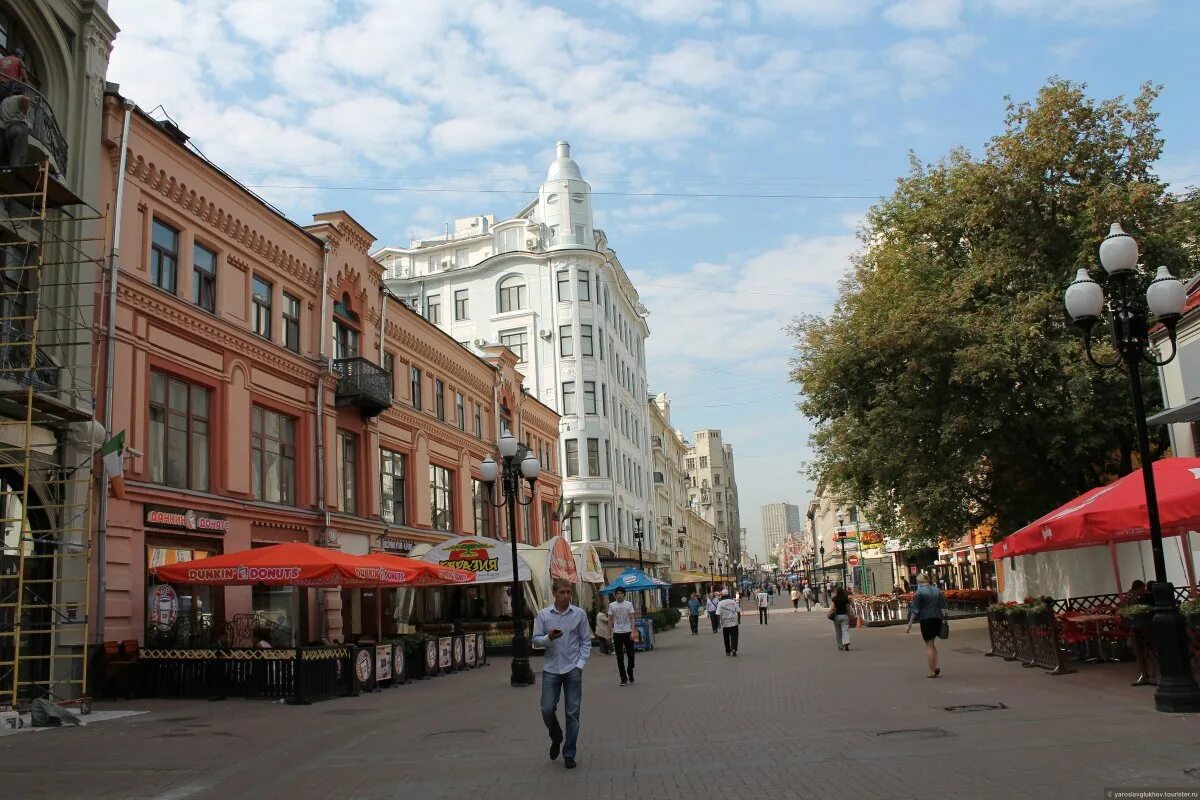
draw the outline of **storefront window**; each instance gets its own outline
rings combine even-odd
[[[147,646],[186,648],[214,646],[224,618],[223,607],[224,589],[220,587],[156,584],[148,576],[145,639]],[[176,544],[167,543],[147,545],[147,570],[160,566],[205,558],[217,554],[217,544],[195,544],[182,541]]]
[[[258,642],[265,636],[267,642],[274,647],[291,646],[293,592],[292,587],[275,587],[259,585],[252,588],[252,609],[256,618],[264,624],[256,626],[259,630],[253,633],[254,643]]]

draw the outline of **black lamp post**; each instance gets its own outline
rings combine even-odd
[[[642,509],[638,508],[633,511],[634,531],[634,537],[637,543],[638,551],[639,570],[644,573],[643,550],[643,540],[644,536],[643,521],[643,514]],[[640,592],[641,598],[641,610],[644,617],[647,613],[647,609],[645,597],[646,593],[644,589]]]
[[[1162,537],[1139,368],[1142,362],[1160,368],[1176,356],[1176,325],[1186,304],[1186,291],[1165,266],[1158,267],[1155,277],[1148,283],[1144,298],[1137,293],[1140,288],[1137,243],[1115,222],[1099,248],[1099,258],[1112,293],[1106,298],[1102,287],[1089,276],[1087,269],[1079,269],[1074,282],[1066,289],[1065,306],[1074,323],[1083,329],[1087,358],[1101,369],[1124,365],[1129,378],[1144,483],[1155,574],[1154,590],[1155,608],[1152,622],[1160,663],[1160,677],[1154,700],[1157,710],[1165,712],[1200,712],[1200,688],[1191,674],[1188,641],[1172,586],[1167,580]],[[1168,332],[1172,350],[1170,357],[1159,362],[1149,355],[1148,315],[1152,313]],[[1119,352],[1111,362],[1099,362],[1092,353],[1092,329],[1103,318],[1107,326],[1110,343]]]
[[[512,553],[512,578],[511,585],[513,616],[513,656],[511,670],[511,686],[528,686],[536,683],[529,662],[529,649],[525,631],[523,591],[520,582],[516,532],[516,505],[527,506],[534,501],[534,486],[540,471],[540,464],[529,449],[517,442],[509,432],[504,432],[498,443],[498,450],[502,459],[502,466],[487,455],[481,464],[480,472],[482,481],[488,486],[488,502],[496,508],[507,507],[507,520]],[[503,498],[497,503],[492,498],[492,487],[499,476]],[[523,478],[528,484],[530,494],[528,500],[522,499],[520,483]]]
[[[846,558],[846,532],[844,529],[844,518],[840,513],[837,518],[839,528],[837,533],[837,537],[841,544],[842,568],[842,584],[843,588],[848,589],[848,576]]]
[[[709,594],[712,595],[715,591],[715,573],[714,550],[710,549],[709,565],[710,571],[710,585]]]

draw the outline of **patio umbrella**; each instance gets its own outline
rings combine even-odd
[[[1047,551],[1106,545],[1150,538],[1143,477],[1139,469],[1107,485],[1093,489],[1024,527],[996,544],[994,552],[999,558]],[[1154,463],[1153,468],[1163,536],[1182,535],[1200,526],[1200,458],[1165,458]]]
[[[406,573],[363,557],[302,543],[283,543],[203,559],[160,566],[150,571],[159,581],[184,584],[218,586],[256,585],[314,587],[364,587],[405,585]]]
[[[385,585],[397,585],[405,587],[418,587],[473,583],[476,577],[475,572],[458,569],[416,559],[384,553],[373,553],[367,556],[362,557],[364,561],[368,561],[394,573],[393,577],[399,577],[399,583]]]
[[[628,592],[658,589],[672,585],[658,578],[649,575],[641,570],[631,567],[623,571],[612,583],[600,590],[600,594],[611,594],[619,588]]]

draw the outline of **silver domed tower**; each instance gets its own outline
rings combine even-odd
[[[570,157],[570,144],[565,141],[559,141],[556,146],[556,158],[550,165],[546,179],[539,191],[538,217],[546,227],[546,249],[595,248],[591,203],[591,186],[583,180],[578,164]]]

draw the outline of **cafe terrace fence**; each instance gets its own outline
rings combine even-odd
[[[907,623],[911,602],[910,595],[889,596],[857,596],[852,599],[855,614],[865,625],[873,627]],[[980,616],[985,612],[987,606],[980,602],[972,602],[948,600],[947,605],[948,614],[950,619]]]
[[[1046,612],[1035,613],[989,610],[987,617],[991,648],[987,656],[1001,657],[1008,661],[1018,661],[1027,667],[1041,667],[1056,675],[1074,672],[1069,666],[1062,630],[1057,615],[1068,612],[1094,613],[1109,612],[1117,608],[1121,594],[1100,594],[1050,601]],[[1151,685],[1157,681],[1158,659],[1148,615],[1143,618],[1125,622],[1122,628],[1128,635],[1138,662],[1140,675],[1133,685]],[[1188,633],[1193,673],[1200,677],[1200,630],[1195,619],[1189,619]],[[1195,594],[1193,587],[1176,587],[1176,600],[1182,602]]]

